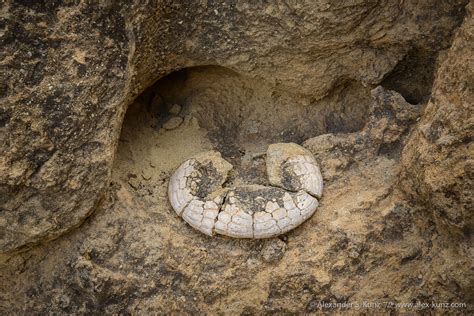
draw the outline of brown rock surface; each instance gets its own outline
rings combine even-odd
[[[429,302],[466,304],[441,311],[473,312],[470,232],[472,228],[472,111],[473,90],[472,53],[473,38],[472,2],[464,12],[467,1],[332,1],[320,0],[276,3],[160,1],[145,5],[108,2],[104,4],[8,1],[0,6],[0,39],[2,43],[0,78],[0,313],[5,314],[175,313],[300,314],[324,310],[320,302],[384,303]],[[268,143],[295,142],[312,152],[321,167],[325,188],[317,213],[300,227],[278,239],[245,241],[203,236],[177,217],[168,202],[166,190],[170,174],[186,159],[202,151],[217,150],[235,166],[228,179],[230,185],[245,182],[266,185],[264,158]],[[160,129],[172,104],[180,104],[184,123],[174,130]],[[374,308],[362,307],[363,312],[374,312]]]
[[[436,2],[409,2],[364,0],[354,2],[324,1],[289,4],[250,4],[243,2],[217,4],[205,2],[153,2],[145,6],[108,2],[102,5],[28,2],[14,1],[5,3],[1,9],[4,29],[2,33],[3,49],[1,96],[0,193],[2,209],[0,251],[5,252],[53,238],[78,225],[91,213],[105,193],[124,111],[130,100],[163,75],[187,66],[215,64],[228,67],[251,76],[262,78],[283,88],[295,90],[311,99],[320,99],[336,86],[352,80],[366,85],[379,83],[412,48],[417,46],[434,53],[449,46],[450,35],[461,19],[464,1]]]
[[[472,141],[474,134],[474,112],[473,108],[474,94],[474,58],[473,54],[474,46],[474,22],[472,18],[472,12],[473,8],[471,3],[465,22],[457,33],[452,46],[445,58],[436,76],[430,101],[426,107],[424,115],[416,127],[403,151],[403,171],[401,177],[402,187],[409,196],[431,209],[440,225],[447,224],[446,232],[459,233],[469,235],[474,228],[473,215],[474,162],[473,157],[474,149]]]
[[[466,289],[467,257],[455,255],[456,250],[446,246],[450,241],[437,233],[430,216],[420,216],[422,208],[410,206],[396,190],[400,168],[397,147],[390,151],[379,149],[394,142],[401,141],[416,114],[397,93],[378,87],[372,93],[374,100],[366,127],[358,132],[343,134],[326,134],[308,139],[303,145],[321,162],[325,180],[325,192],[316,214],[300,227],[280,239],[268,240],[238,240],[219,237],[208,237],[198,232],[179,219],[167,201],[166,189],[169,176],[183,160],[203,150],[210,150],[215,146],[207,131],[196,124],[183,125],[180,129],[162,132],[151,127],[155,119],[138,99],[127,112],[115,163],[109,197],[84,225],[59,239],[16,255],[0,257],[2,310],[20,313],[71,312],[140,313],[310,313],[321,309],[320,302],[409,302],[413,300],[445,302],[467,302],[469,293]],[[325,161],[339,161],[334,172],[326,166]],[[252,172],[251,168],[237,164],[237,172]],[[453,290],[460,283],[462,291]],[[130,176],[136,185],[129,185]],[[366,312],[374,309],[360,307]],[[143,179],[140,174],[152,175]]]

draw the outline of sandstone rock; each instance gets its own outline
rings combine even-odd
[[[390,154],[391,151],[400,149],[402,140],[409,128],[421,114],[422,105],[413,105],[409,103],[396,91],[387,90],[380,86],[378,86],[370,92],[374,101],[371,108],[371,117],[368,125],[367,133],[367,138],[371,143],[376,153]]]
[[[104,199],[124,113],[131,100],[158,79],[175,70],[196,65],[221,65],[317,99],[326,96],[335,85],[352,80],[367,85],[378,84],[415,45],[432,52],[449,47],[450,35],[459,22],[465,1],[439,2],[378,2],[364,0],[356,4],[316,2],[310,1],[288,5],[236,3],[174,2],[140,4],[108,2],[104,4],[15,2],[5,4],[1,10],[4,18],[3,49],[8,59],[0,76],[0,130],[0,190],[1,226],[0,252],[7,252],[54,238],[80,224]]]
[[[286,244],[282,240],[275,238],[269,240],[265,242],[260,253],[262,257],[265,262],[270,263],[278,261],[284,256],[287,247]]]
[[[472,62],[472,52],[474,48],[474,23],[472,16],[473,5],[472,1],[468,7],[468,15],[456,36],[444,62],[440,67],[434,84],[432,96],[423,116],[410,138],[403,151],[401,181],[401,187],[410,198],[417,202],[429,207],[437,219],[440,226],[446,225],[445,233],[463,234],[471,231],[474,227],[473,218],[473,206],[472,192],[474,179],[472,154],[474,150],[472,140],[474,135],[473,120],[474,112],[473,108],[474,92],[472,87],[474,80],[474,70]]]
[[[41,244],[25,252],[0,256],[0,310],[2,314],[93,313],[137,314],[301,314],[319,312],[319,302],[375,302],[415,300],[442,302],[470,302],[472,278],[469,246],[437,232],[429,209],[407,203],[397,191],[400,164],[398,158],[383,146],[385,138],[368,129],[374,128],[382,133],[389,127],[391,141],[398,136],[402,146],[410,126],[402,122],[404,128],[396,128],[397,116],[393,109],[404,110],[397,96],[384,89],[380,95],[386,95],[390,102],[375,102],[372,108],[379,115],[371,115],[364,130],[346,133],[320,135],[303,142],[321,164],[324,175],[326,161],[340,160],[348,162],[333,168],[337,171],[328,182],[317,213],[300,227],[282,236],[287,248],[279,260],[282,249],[257,240],[238,240],[227,238],[209,238],[182,222],[167,202],[166,181],[180,163],[205,148],[212,149],[207,131],[190,126],[179,129],[186,137],[176,138],[168,133],[156,133],[150,127],[152,120],[144,106],[138,108],[144,115],[129,112],[125,121],[109,187],[110,196],[84,224],[52,242]],[[148,181],[141,181],[137,191],[127,184],[128,176],[140,173],[149,166],[153,162],[153,177]],[[472,307],[455,309],[472,315]],[[356,312],[373,313],[373,309],[365,308]],[[262,153],[267,148],[257,147],[254,153]],[[231,171],[227,184],[235,180]],[[264,167],[256,175],[265,176]],[[141,193],[149,190],[154,191],[150,196]],[[243,171],[236,163],[234,172]]]
[[[53,238],[80,224],[94,209],[104,197],[119,131],[129,92],[128,58],[130,51],[126,30],[126,23],[120,7],[112,4],[102,7],[82,5],[40,4],[35,2],[2,4],[2,18],[7,25],[2,36],[4,56],[11,56],[10,62],[3,66],[1,75],[2,89],[0,136],[0,203],[1,215],[0,252],[7,252],[24,246]]]
[[[321,164],[323,178],[331,181],[341,175],[344,170],[354,162],[373,158],[380,155],[388,156],[397,160],[404,141],[411,125],[415,123],[421,112],[421,105],[413,105],[405,101],[403,97],[395,91],[388,90],[379,86],[371,90],[372,102],[369,111],[369,117],[364,129],[359,132],[344,134],[325,134],[314,137],[307,140],[303,143],[303,147],[307,148]]]

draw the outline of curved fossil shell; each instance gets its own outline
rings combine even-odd
[[[319,198],[321,197],[323,188],[323,182],[319,167],[313,155],[306,149],[294,143],[279,143],[270,145],[267,151],[267,173],[271,185],[278,186],[291,191],[304,190],[313,195]]]
[[[283,189],[274,187],[257,185],[247,185],[243,186],[239,186],[229,191],[221,211],[218,216],[215,226],[216,233],[232,237],[245,238],[266,238],[276,236],[286,232],[298,226],[312,215],[318,205],[318,201],[313,197],[304,191],[300,191],[296,193],[288,192]]]
[[[222,187],[232,166],[221,157],[220,153],[214,151],[203,153],[185,161],[174,173],[171,177],[168,190],[169,198],[173,209],[189,224],[196,229],[208,235],[219,234],[237,238],[267,238],[276,236],[287,232],[301,224],[311,216],[319,205],[318,200],[322,193],[322,178],[317,163],[310,152],[298,145],[291,143],[270,144],[267,154],[267,172],[272,186],[252,185],[242,185],[227,189]]]
[[[168,194],[170,202],[174,210],[188,223],[193,227],[208,235],[213,235],[214,222],[220,208],[225,192],[221,187],[227,178],[228,172],[232,169],[232,165],[220,157],[220,153],[214,151],[210,151],[196,156],[188,160],[181,164],[171,177],[168,188]]]

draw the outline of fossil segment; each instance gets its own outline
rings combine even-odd
[[[182,214],[182,218],[193,227],[199,230],[208,235],[212,235],[216,217],[217,217],[219,210],[218,204],[213,201],[208,201],[204,202],[198,199],[193,199],[185,208]]]
[[[298,226],[312,215],[318,206],[318,202],[315,198],[303,191],[296,193],[288,192],[282,188],[256,185],[246,185],[237,187],[229,191],[225,202],[216,222],[215,231],[220,234],[232,237],[245,238],[266,238],[275,236],[286,232]]]
[[[322,192],[322,181],[318,166],[310,152],[298,145],[290,143],[270,145],[267,154],[267,173],[273,186],[251,185],[242,185],[232,188],[223,188],[228,173],[233,167],[215,151],[203,153],[185,161],[175,172],[170,179],[168,194],[172,207],[186,222],[199,231],[211,236],[215,233],[237,238],[269,238],[285,233],[301,224],[314,213],[319,204],[316,197],[320,197]]]
[[[218,214],[225,192],[221,187],[227,178],[228,172],[232,169],[232,165],[220,157],[220,153],[214,151],[210,151],[196,156],[188,160],[181,164],[171,177],[168,188],[168,195],[173,209],[188,223],[193,227],[208,235],[212,235],[214,226],[214,222]]]
[[[311,152],[300,146],[293,143],[278,143],[270,145],[267,151],[267,173],[271,184],[292,191],[296,191],[303,190],[319,198],[321,197],[323,188],[323,182],[319,167]]]

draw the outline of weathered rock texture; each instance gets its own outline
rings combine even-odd
[[[464,8],[468,1],[317,1],[251,4],[247,1],[210,2],[162,1],[142,5],[109,1],[101,4],[24,1],[5,1],[0,8],[0,38],[2,46],[0,78],[0,308],[2,314],[84,313],[148,314],[165,313],[299,314],[319,311],[319,302],[440,302],[468,304],[459,310],[472,313],[472,246],[469,242],[472,225],[472,81],[473,3]],[[325,187],[317,212],[302,225],[279,239],[242,241],[202,235],[181,221],[168,203],[166,189],[171,173],[185,160],[202,151],[217,150],[235,167],[228,177],[230,186],[265,178],[264,147],[273,142],[297,142],[310,151],[320,165]],[[172,116],[183,122],[172,129],[159,128]]]
[[[2,4],[2,53],[0,131],[0,251],[5,252],[30,244],[50,239],[80,224],[93,210],[104,195],[127,98],[129,85],[129,62],[131,42],[127,33],[124,7],[96,7],[83,4],[68,5],[57,2],[28,2],[14,1]]]
[[[300,225],[311,216],[319,205],[317,198],[321,198],[323,186],[322,177],[317,163],[311,153],[302,147],[294,143],[279,143],[270,145],[266,154],[266,170],[271,186],[265,186],[248,183],[235,187],[224,186],[232,169],[232,165],[222,158],[219,152],[214,151],[204,152],[182,163],[170,178],[168,189],[168,197],[172,207],[186,222],[194,228],[209,236],[220,234],[231,237],[260,239],[274,237],[284,234]]]
[[[435,214],[439,224],[447,224],[447,232],[470,235],[474,229],[473,216],[474,206],[473,202],[474,174],[473,148],[474,124],[473,108],[474,94],[474,55],[474,21],[472,17],[472,2],[468,8],[468,14],[463,25],[457,33],[452,46],[438,72],[434,85],[430,101],[426,107],[424,115],[416,127],[403,151],[403,158],[402,162],[404,167],[401,177],[402,181],[401,187],[411,196],[428,207]]]
[[[208,237],[192,228],[179,218],[168,203],[167,186],[170,176],[185,158],[214,147],[206,132],[191,120],[175,130],[164,131],[152,126],[156,121],[140,98],[132,104],[126,116],[115,163],[109,197],[83,226],[52,242],[38,246],[28,251],[0,258],[0,311],[19,314],[66,313],[156,314],[165,313],[192,314],[271,314],[310,313],[320,310],[318,302],[469,302],[469,261],[465,251],[437,232],[432,218],[420,208],[409,205],[397,191],[400,147],[387,145],[403,141],[422,107],[411,106],[396,92],[378,88],[373,91],[373,99],[366,127],[358,132],[322,135],[308,139],[302,144],[320,162],[325,185],[324,193],[317,211],[307,222],[279,239],[244,241],[221,237]],[[375,309],[361,309],[369,313]],[[243,168],[235,163],[235,169]]]
[[[0,188],[1,226],[0,252],[6,252],[53,238],[79,224],[91,213],[103,196],[107,185],[124,111],[130,100],[163,75],[186,66],[215,64],[228,67],[251,76],[263,78],[285,89],[291,89],[308,97],[309,101],[324,97],[337,85],[353,80],[366,85],[378,84],[408,52],[420,47],[432,55],[449,46],[451,34],[462,18],[465,1],[429,1],[413,2],[363,0],[351,2],[329,1],[269,4],[250,4],[245,1],[219,3],[162,1],[145,5],[108,2],[102,5],[78,3],[8,1],[2,4],[2,55],[0,129]]]

